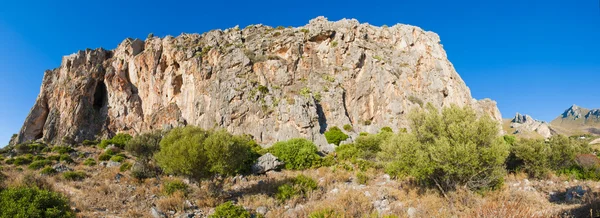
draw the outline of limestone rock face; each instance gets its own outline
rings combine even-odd
[[[552,136],[553,132],[547,123],[543,121],[539,121],[534,119],[528,115],[523,115],[518,112],[511,122],[511,126],[509,127],[516,129],[516,133],[531,132],[535,132],[544,137],[544,138],[548,138]]]
[[[74,143],[89,139],[109,137],[119,132],[135,134],[155,129],[162,129],[192,124],[204,128],[224,128],[234,134],[250,134],[262,145],[267,146],[277,141],[297,137],[309,139],[321,146],[328,145],[322,133],[329,127],[350,124],[356,132],[377,132],[386,125],[395,130],[408,127],[407,113],[412,109],[430,103],[439,108],[451,105],[470,106],[483,113],[490,115],[500,123],[501,117],[495,102],[489,100],[477,101],[471,98],[470,91],[448,60],[438,35],[413,26],[399,24],[389,27],[378,27],[345,19],[333,23],[320,16],[303,27],[291,28],[274,28],[261,25],[212,31],[202,34],[183,34],[177,37],[138,39],[125,39],[115,50],[89,49],[64,57],[61,66],[45,73],[40,93],[17,138],[17,143],[40,139],[50,142]]]

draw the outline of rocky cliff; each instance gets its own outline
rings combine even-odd
[[[60,67],[45,72],[40,93],[17,138],[18,143],[39,139],[56,143],[71,143],[89,139],[108,137],[118,132],[138,133],[150,130],[185,125],[195,125],[205,128],[222,127],[235,134],[250,134],[261,144],[267,146],[276,141],[297,137],[309,138],[322,146],[327,144],[322,133],[330,126],[353,125],[354,131],[376,132],[385,125],[395,129],[407,127],[407,112],[428,102],[439,108],[453,104],[461,106],[469,105],[482,113],[488,114],[500,122],[501,116],[494,101],[487,100],[477,101],[472,98],[468,88],[448,60],[438,35],[413,26],[399,24],[389,27],[378,27],[345,19],[335,22],[319,17],[302,27],[275,28],[260,25],[211,31],[203,34],[185,34],[175,37],[168,36],[164,38],[149,36],[146,40],[126,39],[115,50],[89,49],[64,57]]]

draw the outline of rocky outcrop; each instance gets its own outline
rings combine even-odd
[[[548,138],[552,136],[553,132],[547,123],[543,121],[539,121],[534,119],[528,115],[524,115],[517,113],[511,122],[510,127],[514,129],[514,134],[517,134],[527,132],[534,132],[544,137],[544,138]]]
[[[593,134],[600,135],[600,109],[591,109],[583,108],[577,105],[573,105],[566,110],[559,116],[550,123],[552,126],[563,134],[568,135]]]
[[[252,173],[257,174],[262,174],[272,170],[276,170],[283,166],[284,164],[285,163],[279,161],[278,158],[270,153],[267,153],[258,158],[257,162],[251,167]]]
[[[39,139],[56,143],[80,142],[86,139],[105,138],[120,132],[135,134],[151,130],[187,125],[195,125],[204,128],[222,127],[235,134],[251,134],[259,144],[267,146],[276,141],[297,137],[313,140],[319,145],[327,145],[323,133],[328,127],[349,124],[358,132],[376,132],[385,125],[396,129],[408,127],[407,114],[411,109],[430,103],[439,108],[451,105],[471,106],[482,113],[488,114],[500,122],[501,116],[494,101],[477,101],[472,98],[469,90],[448,59],[437,34],[412,26],[399,24],[389,27],[378,27],[345,19],[333,23],[320,16],[301,28],[274,28],[261,25],[212,31],[202,34],[183,34],[176,37],[168,36],[164,38],[150,37],[143,41],[138,39],[126,39],[115,50],[89,49],[64,57],[60,67],[45,72],[40,93],[17,138],[17,143]]]

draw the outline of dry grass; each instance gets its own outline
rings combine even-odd
[[[173,194],[173,195],[162,198],[156,201],[156,204],[159,209],[163,211],[177,211],[181,212],[184,211],[185,207],[185,194],[179,191],[178,191]]]
[[[192,202],[206,213],[223,202],[232,201],[253,211],[260,207],[267,207],[266,217],[307,217],[315,211],[333,210],[343,217],[381,217],[385,215],[396,215],[400,217],[409,217],[409,213],[415,217],[557,217],[565,213],[577,217],[587,217],[600,215],[600,182],[586,181],[576,181],[571,178],[551,176],[542,181],[528,181],[526,173],[509,174],[505,178],[506,183],[503,189],[482,194],[460,189],[449,194],[447,199],[443,197],[435,190],[421,188],[408,180],[388,180],[380,170],[371,170],[362,173],[369,178],[367,185],[360,185],[357,181],[357,172],[333,167],[295,171],[270,172],[265,175],[251,175],[235,181],[230,178],[212,181],[190,182],[187,196],[182,193],[177,193],[170,196],[162,196],[161,187],[164,181],[185,178],[171,177],[150,178],[140,182],[132,178],[128,172],[120,172],[118,168],[90,167],[79,164],[86,158],[80,158],[68,167],[85,172],[90,176],[82,181],[67,181],[62,179],[60,174],[53,176],[41,176],[35,171],[18,171],[12,166],[4,166],[3,173],[8,176],[7,185],[14,186],[26,184],[39,186],[61,192],[70,198],[74,207],[81,211],[77,216],[84,217],[149,217],[150,208],[154,206],[166,212],[171,211],[177,212],[176,217],[185,209],[186,200]],[[297,197],[284,201],[276,200],[275,195],[278,187],[301,174],[313,178],[318,184],[317,190],[310,192],[304,197]],[[564,192],[567,188],[580,185],[590,190],[581,203],[573,204],[549,202],[550,193]],[[99,154],[94,148],[84,148],[94,156]],[[119,181],[114,179],[117,174],[123,175]],[[523,189],[528,184],[534,191]]]

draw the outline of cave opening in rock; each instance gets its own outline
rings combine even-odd
[[[94,100],[93,105],[94,109],[98,111],[102,109],[107,103],[107,89],[105,83],[101,81],[97,84],[94,95]]]

